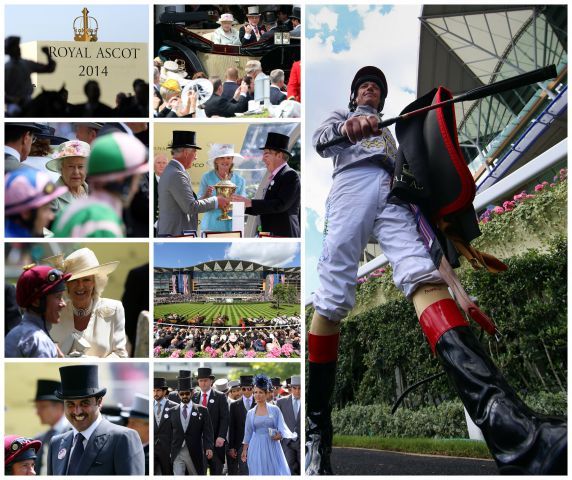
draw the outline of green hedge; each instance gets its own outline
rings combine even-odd
[[[499,344],[485,335],[483,344],[516,389],[524,393],[566,391],[567,367],[566,341],[567,261],[566,238],[560,237],[552,241],[547,253],[532,251],[504,260],[510,266],[507,272],[495,275],[479,271],[462,271],[462,281],[469,293],[477,297],[481,307],[496,322],[503,336]],[[370,296],[377,285],[387,298],[396,298],[380,306],[364,308],[343,322],[334,404],[339,408],[351,403],[364,405],[394,402],[401,390],[396,379],[401,376],[403,389],[441,369],[428,347],[419,328],[413,307],[407,300],[392,293],[389,272],[383,277],[370,280],[359,288],[358,296],[361,306],[368,304],[368,300],[359,297]],[[407,397],[406,406],[430,405],[455,396],[445,377],[423,386]]]
[[[335,434],[342,435],[395,437],[400,438],[468,438],[463,407],[459,400],[442,402],[439,406],[426,406],[414,410],[410,409],[399,408],[393,416],[390,412],[390,406],[385,404],[371,405],[350,405],[338,410],[334,410],[332,415]],[[530,407],[542,413],[556,415],[566,415],[566,407],[567,401],[565,392],[551,394],[547,393],[536,394],[527,396],[525,400]]]

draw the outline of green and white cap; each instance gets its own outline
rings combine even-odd
[[[143,173],[149,171],[148,154],[146,146],[134,136],[121,132],[114,132],[98,138],[93,142],[88,162],[88,178],[102,182],[119,180],[139,173]]]
[[[123,222],[112,207],[106,204],[89,198],[85,198],[74,202],[58,214],[52,229],[55,237],[88,238],[120,238],[125,236],[125,231]]]

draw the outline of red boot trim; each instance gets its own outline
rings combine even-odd
[[[338,355],[338,349],[340,334],[337,334],[324,336],[308,333],[308,361],[316,363],[325,363],[336,362]]]
[[[442,299],[428,306],[422,313],[419,319],[421,326],[431,348],[434,354],[436,344],[440,337],[447,331],[453,328],[461,326],[467,326],[468,324],[457,306],[456,302],[452,299]]]

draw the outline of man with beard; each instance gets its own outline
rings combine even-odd
[[[110,475],[144,475],[145,465],[143,446],[138,434],[134,430],[111,423],[101,416],[102,400],[107,391],[107,388],[98,388],[98,365],[72,365],[60,367],[61,388],[55,392],[56,396],[64,401],[64,409],[66,417],[73,427],[71,431],[52,437],[48,453],[48,475],[64,476],[95,475],[99,476]]]
[[[172,430],[171,457],[173,461],[173,467],[174,475],[185,475],[185,469],[189,475],[206,475],[206,463],[204,457],[210,460],[213,456],[213,431],[208,409],[202,406],[191,402],[191,377],[182,377],[180,372],[178,384],[178,393],[181,399],[181,403],[173,409],[170,418]]]
[[[153,393],[154,399],[153,411],[154,413],[154,473],[157,475],[173,475],[171,458],[170,454],[172,438],[172,428],[170,420],[171,410],[177,407],[177,403],[168,399],[168,387],[166,378],[158,377],[154,379]]]

